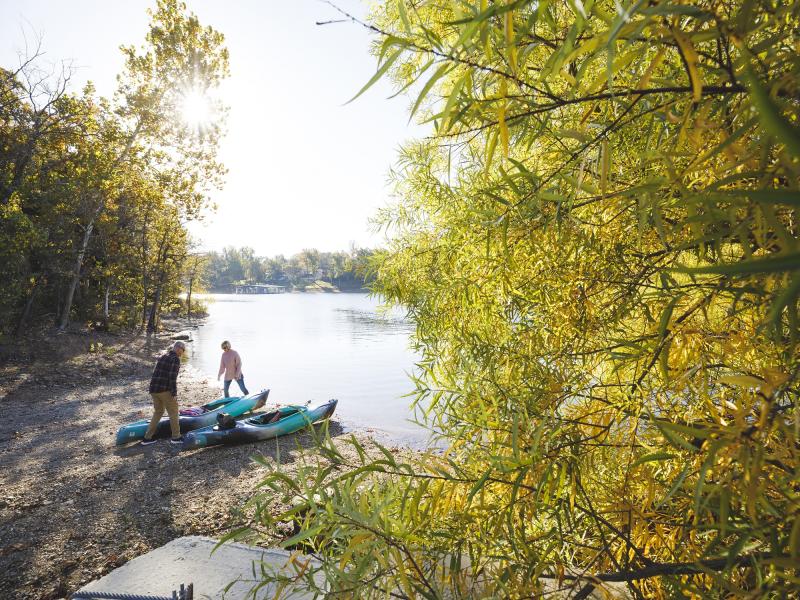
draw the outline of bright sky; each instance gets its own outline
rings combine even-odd
[[[259,256],[292,255],[307,247],[326,251],[347,250],[352,242],[359,246],[380,246],[382,238],[372,232],[367,220],[390,199],[387,175],[401,143],[416,133],[408,123],[408,101],[403,98],[387,99],[393,91],[382,81],[351,104],[344,105],[375,73],[375,59],[368,53],[369,35],[362,27],[349,23],[316,26],[315,22],[340,18],[333,8],[318,0],[185,0],[201,22],[223,32],[230,54],[231,76],[222,94],[230,107],[227,136],[220,157],[229,170],[225,189],[212,195],[219,209],[207,215],[206,224],[192,226],[193,233],[209,251],[228,245],[253,247]],[[101,95],[111,96],[122,65],[120,44],[142,45],[147,28],[146,8],[154,6],[154,0],[0,0],[0,66],[11,67],[18,63],[17,53],[40,34],[47,61],[71,60],[76,68],[75,91],[91,79]],[[338,0],[336,4],[349,12],[363,17],[366,8],[356,0]]]

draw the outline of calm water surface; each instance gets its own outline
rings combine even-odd
[[[417,357],[409,348],[409,336],[413,327],[397,312],[384,316],[378,312],[380,301],[365,294],[286,294],[269,295],[212,294],[203,296],[211,315],[194,334],[194,341],[190,345],[189,365],[209,378],[210,383],[216,381],[221,353],[220,343],[227,338],[242,357],[245,382],[250,392],[270,387],[270,404],[305,403],[338,398],[337,418],[346,428],[367,428],[394,442],[421,445],[428,436],[424,430],[411,422],[410,398],[401,398],[415,387],[409,378]],[[235,381],[231,386],[231,395],[239,394]]]

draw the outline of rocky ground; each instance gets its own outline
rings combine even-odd
[[[155,358],[169,343],[169,336],[118,336],[81,331],[33,338],[0,347],[0,598],[53,599],[66,597],[78,588],[139,555],[184,534],[219,536],[238,524],[237,510],[265,474],[265,468],[250,458],[257,452],[290,471],[300,452],[315,452],[312,435],[301,433],[258,444],[212,448],[183,452],[163,440],[150,447],[113,445],[117,427],[149,415],[152,407],[146,388]],[[183,369],[178,381],[180,406],[198,405],[220,396],[217,389]],[[334,420],[329,428],[333,437],[343,432]],[[173,330],[183,325],[172,323]]]

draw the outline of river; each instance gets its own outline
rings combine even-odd
[[[209,317],[194,333],[189,352],[188,365],[214,382],[219,368],[222,340],[229,340],[242,357],[245,382],[250,392],[270,387],[270,404],[314,403],[334,398],[339,400],[336,417],[346,429],[367,429],[384,441],[420,447],[428,437],[426,431],[412,422],[411,399],[401,397],[415,389],[410,377],[417,357],[408,345],[413,326],[396,311],[383,316],[379,311],[380,301],[365,294],[305,293],[286,293],[265,295],[207,294],[199,298],[208,305]],[[231,386],[231,395],[239,394],[235,381]]]

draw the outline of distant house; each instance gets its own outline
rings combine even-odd
[[[287,290],[285,286],[266,284],[231,284],[232,291],[236,294],[272,294],[283,293]]]
[[[309,284],[315,282],[319,278],[318,274],[312,273],[304,273],[298,276],[298,282]]]

